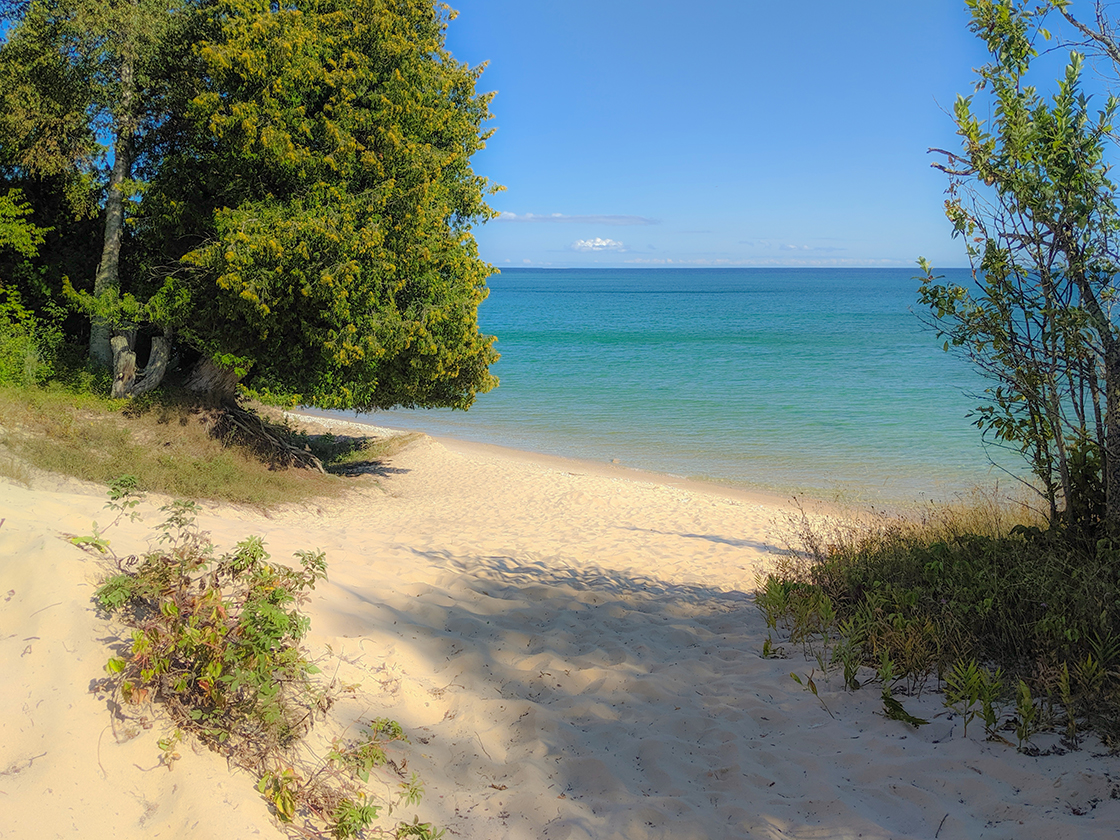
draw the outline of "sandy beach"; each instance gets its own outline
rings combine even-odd
[[[883,718],[877,687],[849,694],[838,676],[817,678],[823,705],[789,677],[816,668],[795,651],[785,660],[760,656],[767,629],[751,595],[757,573],[772,561],[789,502],[586,464],[420,437],[342,497],[268,512],[204,503],[200,523],[223,550],[249,534],[261,534],[275,560],[315,547],[327,554],[329,579],[312,593],[308,647],[323,663],[324,675],[350,687],[312,735],[321,744],[373,717],[393,717],[411,737],[394,759],[426,784],[425,798],[393,819],[430,821],[463,840],[712,840],[719,838],[882,838],[928,840],[967,838],[1114,838],[1120,834],[1120,762],[1090,737],[1080,751],[1034,758],[992,741],[944,709],[936,690],[905,701],[908,710],[932,721],[920,730]],[[286,836],[247,776],[214,754],[187,744],[171,772],[158,763],[164,720],[114,720],[109,697],[93,689],[121,627],[97,612],[90,598],[105,564],[65,539],[111,521],[103,488],[41,474],[29,486],[0,482],[0,838],[229,838]],[[119,556],[145,550],[165,499],[150,497],[139,506],[143,522],[122,521],[106,533]]]

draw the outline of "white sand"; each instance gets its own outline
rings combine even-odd
[[[963,737],[961,720],[946,713],[936,693],[905,701],[909,710],[934,721],[918,731],[880,716],[877,688],[847,694],[837,678],[817,681],[834,720],[788,676],[813,667],[801,658],[763,660],[764,622],[749,598],[756,572],[766,561],[780,507],[746,496],[622,478],[626,473],[422,439],[394,458],[384,476],[357,478],[347,498],[266,514],[207,504],[200,521],[223,549],[252,532],[262,534],[276,559],[306,547],[326,550],[331,580],[313,592],[309,645],[315,654],[331,653],[331,674],[362,687],[335,706],[317,737],[330,738],[364,716],[398,719],[413,738],[397,755],[427,783],[424,801],[396,816],[429,820],[468,840],[763,838],[1116,838],[1120,829],[1120,761],[1090,742],[1079,752],[1036,759],[984,739],[979,721]],[[60,535],[89,533],[91,520],[108,523],[103,489],[39,476],[32,489],[0,483],[0,838],[283,837],[249,779],[213,754],[185,747],[173,772],[157,766],[163,722],[147,728],[113,722],[105,696],[89,692],[120,629],[100,618],[89,600],[102,566]],[[161,499],[143,503],[144,524],[121,523],[107,534],[119,554],[143,550]]]

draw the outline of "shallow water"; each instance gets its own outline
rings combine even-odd
[[[741,486],[881,502],[946,497],[996,480],[969,414],[986,384],[966,363],[943,351],[937,336],[920,322],[913,269],[728,269],[542,270],[512,269],[490,279],[491,295],[479,311],[483,330],[498,336],[500,388],[481,396],[469,412],[430,410],[377,412],[358,419],[538,452],[622,463],[629,466]],[[964,269],[946,273],[965,283],[969,274]]]

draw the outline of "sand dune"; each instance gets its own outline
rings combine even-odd
[[[756,572],[767,563],[783,508],[780,502],[570,462],[531,458],[423,439],[393,458],[382,475],[357,478],[347,497],[267,514],[206,504],[200,522],[223,548],[252,533],[262,534],[276,559],[306,547],[326,550],[330,577],[312,596],[310,645],[338,680],[362,687],[343,696],[315,737],[325,740],[371,715],[395,717],[412,736],[399,757],[422,776],[428,793],[413,813],[469,840],[761,838],[1112,838],[1120,834],[1120,761],[1093,744],[1068,755],[1033,758],[984,740],[981,726],[964,729],[931,691],[906,707],[933,722],[919,731],[880,716],[877,691],[844,692],[838,679],[817,681],[832,717],[788,675],[812,667],[799,656],[783,660],[759,656],[766,628],[750,597]],[[0,800],[0,838],[283,837],[248,778],[211,753],[187,749],[172,772],[156,765],[162,724],[114,724],[104,696],[92,691],[117,628],[97,615],[90,600],[100,563],[59,537],[107,522],[102,489],[40,476],[31,489],[0,482]],[[143,550],[160,499],[143,503],[147,525],[121,523],[108,534],[119,554]]]

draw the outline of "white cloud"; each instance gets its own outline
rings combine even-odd
[[[571,245],[571,249],[575,251],[586,252],[600,252],[609,251],[620,252],[625,251],[625,247],[622,242],[597,237],[592,239],[578,240]]]
[[[617,226],[651,225],[661,224],[659,220],[633,215],[568,215],[559,213],[545,214],[535,214],[531,213],[519,214],[502,211],[495,221],[516,222],[549,223],[568,223],[601,224]]]
[[[845,247],[826,245],[814,245],[782,243],[774,240],[762,238],[763,239],[749,239],[739,240],[737,244],[763,249],[771,249],[786,252],[809,252],[819,254],[830,254],[843,252],[849,250]]]
[[[786,251],[802,251],[820,253],[837,253],[847,250],[846,248],[833,246],[816,246],[802,245],[784,244],[779,246],[779,250]]]
[[[756,259],[701,258],[689,259],[659,258],[639,258],[625,260],[627,264],[655,266],[708,266],[751,267],[879,267],[910,266],[912,261],[892,259],[824,258],[814,259],[794,257],[784,258]]]

